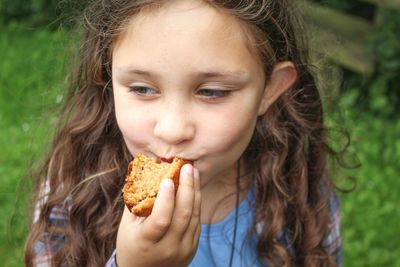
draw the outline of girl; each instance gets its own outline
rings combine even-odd
[[[26,246],[25,262],[29,266],[133,266],[341,266],[341,256],[337,199],[326,171],[327,143],[320,96],[303,54],[302,32],[290,0],[259,0],[255,1],[215,0],[101,0],[93,2],[84,15],[85,30],[79,58],[81,63],[73,75],[67,101],[51,152],[40,176],[46,179],[38,181],[37,211]],[[175,197],[173,185],[166,180],[162,183],[152,214],[146,218],[135,217],[124,207],[121,192],[128,163],[137,152],[166,160],[176,156],[194,161],[182,167],[180,183]]]

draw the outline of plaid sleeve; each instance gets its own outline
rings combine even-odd
[[[52,256],[59,250],[65,241],[65,237],[61,235],[54,234],[50,234],[46,232],[44,232],[38,241],[37,240],[34,247],[35,253],[35,267],[45,267],[50,266]],[[50,224],[56,226],[62,226],[68,223],[67,216],[67,212],[65,207],[63,203],[61,203],[52,208],[48,219]]]
[[[330,198],[329,205],[329,210],[330,222],[328,232],[324,238],[323,245],[330,254],[332,255],[336,262],[338,267],[342,265],[342,244],[340,234],[340,204],[338,196],[334,192]]]
[[[65,241],[65,237],[61,235],[54,234],[44,233],[41,238],[41,239],[36,242],[34,247],[35,253],[35,267],[46,267],[50,266],[51,261],[52,257],[61,247]],[[66,209],[64,205],[60,204],[52,208],[49,218],[50,224],[53,225],[62,226],[68,223]],[[115,249],[104,267],[118,267],[116,263],[116,252]]]
[[[51,260],[55,253],[59,251],[62,246],[65,242],[65,237],[61,235],[46,233],[48,232],[44,232],[39,240],[35,243],[34,247],[35,257],[35,267],[47,267],[51,265]],[[62,227],[68,224],[68,211],[70,202],[67,200],[60,203],[52,208],[48,218],[49,223],[51,226],[55,226]],[[38,222],[41,208],[47,199],[48,194],[50,190],[48,181],[42,185],[39,201],[37,203],[35,208],[33,222],[34,224]],[[110,257],[105,266],[106,267],[118,267],[116,263],[116,254],[115,249],[113,253]]]

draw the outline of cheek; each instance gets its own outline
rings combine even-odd
[[[232,115],[228,116],[214,115],[212,120],[209,119],[205,124],[200,147],[203,148],[207,155],[203,160],[199,162],[197,167],[199,168],[202,176],[202,186],[208,183],[212,179],[219,177],[230,177],[235,174],[235,165],[245,150],[249,143],[255,127],[256,117],[252,114],[247,114],[240,112],[236,112],[236,116],[232,117]]]
[[[124,138],[126,144],[129,150],[132,154],[146,146],[149,142],[149,137],[151,136],[152,126],[152,122],[150,113],[146,109],[132,108],[132,105],[124,105],[124,103],[116,101],[115,113],[117,121],[118,126]]]
[[[257,116],[252,107],[247,109],[243,107],[239,110],[235,107],[217,115],[210,116],[205,125],[205,132],[204,136],[206,137],[204,143],[211,149],[220,152],[226,152],[233,151],[237,153],[245,149],[253,133]]]

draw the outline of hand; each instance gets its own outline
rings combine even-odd
[[[118,267],[132,267],[187,266],[191,261],[196,252],[201,229],[200,218],[201,195],[198,171],[191,164],[186,164],[181,168],[179,184],[175,198],[174,183],[169,179],[163,180],[151,214],[146,218],[136,216],[129,211],[126,206],[119,226],[116,246]]]

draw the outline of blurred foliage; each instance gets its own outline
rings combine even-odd
[[[343,247],[343,266],[367,267],[371,266],[400,266],[399,250],[400,246],[400,230],[397,226],[400,219],[400,197],[398,190],[400,183],[398,176],[400,169],[398,162],[400,155],[400,120],[391,118],[383,118],[372,112],[357,112],[354,108],[359,90],[349,90],[341,95],[336,107],[327,118],[327,124],[334,129],[339,125],[347,130],[351,135],[351,142],[348,148],[348,155],[355,153],[361,166],[355,169],[341,169],[336,175],[339,187],[347,189],[354,185],[343,177],[355,177],[356,184],[354,192],[340,194],[341,202],[341,227]],[[336,135],[335,130],[329,133]]]
[[[400,10],[380,7],[361,1],[335,0],[314,0],[326,6],[346,12],[354,16],[358,16],[371,22],[374,26],[370,42],[366,44],[369,52],[375,59],[376,64],[374,73],[367,77],[363,76],[359,74],[344,70],[342,93],[345,91],[353,91],[354,103],[353,108],[361,112],[368,111],[380,116],[387,117],[396,117],[398,112],[400,112],[400,31]]]
[[[0,0],[0,21],[5,24],[9,24],[11,22],[17,22],[20,24],[24,24],[30,27],[47,27],[51,29],[56,29],[61,26],[66,27],[70,27],[74,24],[74,20],[81,12],[90,0]]]
[[[35,169],[44,155],[47,146],[52,140],[51,133],[56,119],[56,115],[63,98],[63,83],[66,71],[66,46],[69,35],[64,31],[30,30],[14,24],[10,24],[6,27],[0,27],[0,130],[0,223],[0,266],[22,266],[22,253],[23,245],[27,235],[28,212],[31,205],[31,170]]]
[[[375,56],[377,64],[375,73],[371,79],[371,85],[364,84],[364,87],[369,94],[367,96],[369,100],[369,106],[372,111],[386,115],[394,114],[400,111],[400,10],[382,9],[378,15],[376,28],[374,34],[373,39],[370,45],[371,51]]]
[[[373,19],[374,13],[374,5],[366,2],[364,1],[355,0],[351,1],[345,0],[315,0],[313,1],[318,2],[323,5],[326,6],[343,11],[344,12],[354,15],[355,14],[359,16],[369,20]]]

